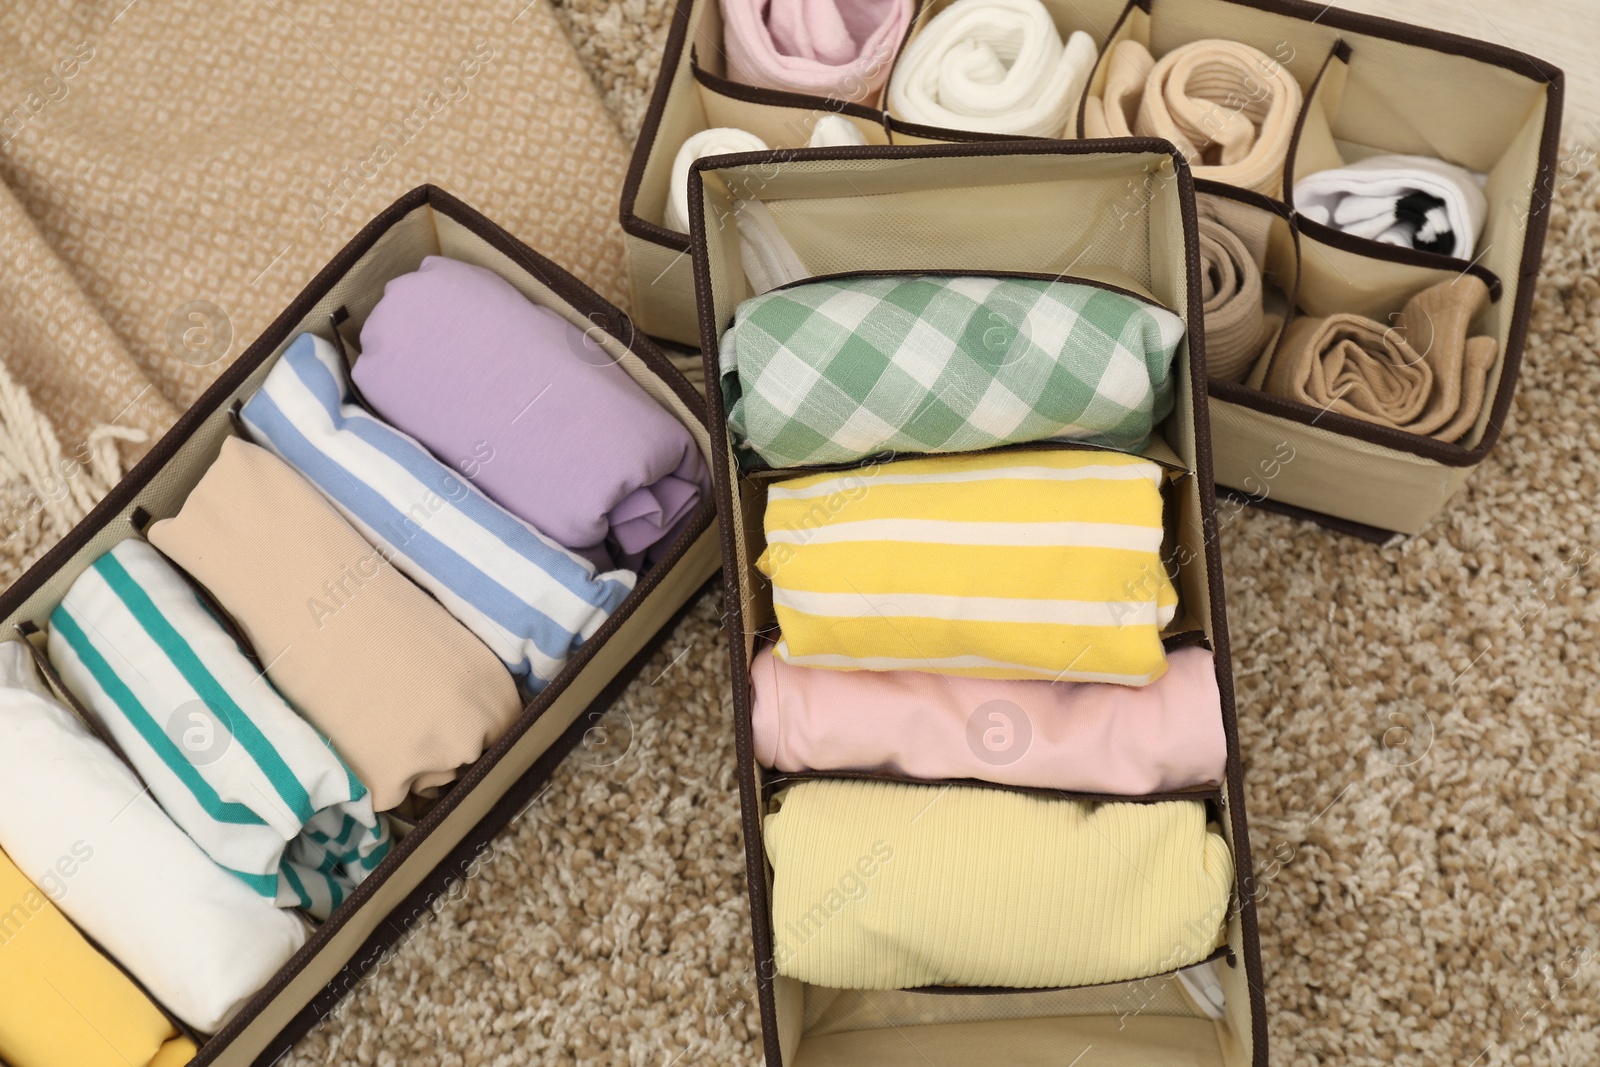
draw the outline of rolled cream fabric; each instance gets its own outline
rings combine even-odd
[[[849,989],[901,989],[943,985],[1033,988],[1107,983],[1163,974],[1203,959],[1223,942],[1233,882],[1232,854],[1220,833],[1207,825],[1205,804],[1186,800],[1151,803],[1085,803],[1026,795],[993,788],[839,780],[802,781],[778,794],[764,823],[766,853],[773,869],[772,922],[777,972],[813,985]]]
[[[0,643],[0,845],[22,871],[59,873],[65,885],[56,902],[61,911],[141,982],[169,1010],[197,1031],[214,1034],[250,996],[257,992],[305,941],[308,926],[291,911],[279,908],[216,864],[170,819],[127,767],[45,688],[20,641]]]
[[[850,770],[883,771],[920,779],[970,778],[1009,785],[1134,796],[1221,783],[1226,763],[1226,744],[1212,653],[1202,648],[1183,648],[1168,655],[1168,672],[1145,688],[1086,683],[974,679],[911,671],[829,671],[790,665],[763,648],[752,662],[754,752],[762,765],[786,772]]]
[[[864,145],[868,143],[866,138],[855,124],[837,114],[824,114],[815,119],[807,147],[836,147]]]
[[[388,820],[374,813],[368,791],[321,736],[293,710],[259,672],[178,571],[145,542],[127,538],[80,573],[50,618],[49,658],[68,689],[98,718],[165,810],[211,858],[267,899],[325,919],[389,852],[392,842]]]
[[[532,692],[541,691],[561,670],[570,655],[593,635],[633,589],[636,576],[626,569],[597,574],[594,566],[495,504],[463,478],[436,460],[421,444],[366,412],[351,399],[341,358],[330,342],[307,332],[294,340],[240,413],[254,440],[275,452],[317,488],[364,537],[483,641]]]
[[[1284,165],[1304,95],[1292,75],[1276,59],[1248,45],[1229,40],[1200,40],[1177,48],[1156,62],[1142,43],[1126,40],[1113,47],[1102,97],[1086,104],[1085,127],[1086,137],[1155,136],[1171,141],[1188,159],[1195,176],[1281,198]]]
[[[1477,275],[1463,274],[1434,285],[1410,299],[1390,326],[1354,314],[1337,314],[1323,318],[1304,317],[1291,321],[1266,377],[1266,391],[1298,402],[1406,432],[1454,443],[1473,429],[1486,401],[1488,382],[1499,350],[1492,336],[1467,336],[1472,320],[1489,299],[1488,287]]]
[[[1016,136],[1060,137],[1073,135],[1076,107],[1099,55],[1093,39],[1082,30],[1071,33],[1064,45],[1050,13],[1039,0],[958,0],[939,12],[910,40],[895,66],[888,93],[889,111],[898,119],[930,126]]]
[[[1265,312],[1262,272],[1242,240],[1218,220],[1203,213],[1198,217],[1198,230],[1203,303],[1205,350],[1209,377],[1236,382],[1244,379],[1265,347],[1282,326],[1282,316]]]
[[[674,159],[670,173],[669,190],[663,223],[666,228],[681,233],[689,233],[688,179],[691,167],[699,159],[705,157],[768,150],[766,142],[752,133],[733,127],[716,127],[695,133],[684,141]]]
[[[1432,157],[1388,154],[1369,157],[1347,166],[1317,172],[1298,180],[1293,190],[1295,208],[1310,219],[1351,234],[1391,244],[1470,260],[1487,215],[1487,200],[1483,190],[1484,176]]]
[[[908,670],[987,678],[1037,678],[1147,686],[1168,669],[1159,633],[1175,613],[1177,596],[1160,553],[1163,536],[1162,470],[1154,463],[1114,451],[1054,450],[994,452],[891,462],[775,482],[769,488],[764,523],[767,545],[755,565],[771,581],[774,609],[783,634],[774,654],[791,664],[844,670]]]
[[[362,352],[351,373],[355,383],[378,416],[419,442],[505,509],[606,571],[616,566],[639,571],[664,554],[709,491],[709,470],[689,430],[582,330],[551,309],[530,302],[516,287],[489,269],[439,256],[428,256],[417,271],[392,278],[361,329]]]
[[[258,446],[230,436],[176,517],[159,521],[149,529],[149,541],[205,586],[237,621],[279,691],[327,736],[371,792],[376,810],[393,809],[409,792],[431,789],[451,781],[509,726],[521,709],[513,678],[491,651],[361,537],[330,504],[284,462]]]
[[[197,1051],[192,1041],[179,1035],[169,1021],[138,987],[86,941],[51,901],[66,892],[80,865],[93,859],[86,843],[75,855],[66,855],[40,875],[50,888],[40,888],[22,874],[8,856],[0,851],[0,1004],[0,1060],[14,1067],[173,1067],[188,1062]]]
[[[873,107],[914,14],[914,0],[720,0],[723,19],[723,43],[730,80],[748,85],[852,101]]]

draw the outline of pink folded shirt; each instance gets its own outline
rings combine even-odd
[[[874,105],[887,78],[895,55],[908,31],[914,8],[912,0],[721,0],[729,78],[738,83],[847,100],[870,106]]]
[[[880,770],[923,779],[969,778],[1011,785],[1130,796],[1220,784],[1225,770],[1226,746],[1212,652],[1188,647],[1169,654],[1167,673],[1143,688],[1093,683],[977,679],[908,671],[835,671],[795,666],[776,659],[769,648],[759,651],[752,664],[754,746],[760,764],[782,771]]]

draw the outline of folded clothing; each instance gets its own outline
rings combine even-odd
[[[388,852],[392,842],[387,820],[374,814],[368,791],[330,747],[266,681],[178,571],[147,543],[132,538],[119,543],[78,576],[50,618],[49,658],[65,684],[95,715],[166,811],[212,859],[268,899],[324,919]]]
[[[941,676],[915,671],[829,671],[790,665],[763,648],[752,663],[754,747],[760,764],[786,772],[850,770],[883,771],[921,779],[969,778],[1009,785],[1131,796],[1221,783],[1225,769],[1226,744],[1212,653],[1202,648],[1182,648],[1168,655],[1168,670],[1159,680],[1144,688],[1035,680],[1005,681]]]
[[[1198,220],[1198,231],[1205,330],[1205,351],[1209,377],[1236,382],[1244,379],[1270,340],[1276,336],[1283,323],[1282,317],[1265,311],[1265,294],[1261,270],[1242,239],[1219,220],[1201,211]]]
[[[1090,98],[1085,107],[1086,137],[1153,136],[1169,140],[1187,157],[1195,177],[1253,190],[1274,197],[1282,196],[1283,170],[1303,99],[1302,90],[1291,74],[1269,55],[1241,42],[1207,39],[1180,46],[1157,62],[1138,41],[1126,40],[1115,45],[1107,62],[1107,76],[1101,99]]]
[[[326,736],[369,789],[375,810],[393,809],[411,791],[441,787],[499,737],[521,711],[515,682],[492,652],[357,533],[338,512],[284,462],[260,447],[231,436],[176,516],[153,524],[149,541],[206,587],[235,619],[283,696]]]
[[[720,0],[723,19],[723,40],[729,79],[742,84],[854,101],[871,106],[876,100],[913,16],[914,0]]]
[[[197,1051],[192,1041],[182,1036],[136,985],[88,943],[51,902],[65,892],[81,863],[93,861],[86,843],[75,854],[64,855],[41,874],[42,887],[33,883],[0,851],[0,978],[0,1002],[7,1007],[0,1015],[0,1059],[13,1067],[174,1067],[189,1061]]]
[[[753,133],[734,127],[715,127],[692,135],[684,141],[674,159],[670,174],[668,199],[665,207],[663,224],[669,229],[682,233],[689,233],[688,180],[690,169],[698,159],[710,156],[751,152],[768,151],[769,145]],[[829,147],[863,145],[868,141],[855,124],[837,114],[828,113],[817,116],[806,147]]]
[[[1454,443],[1473,429],[1485,403],[1499,345],[1492,336],[1467,336],[1472,320],[1488,301],[1488,286],[1474,274],[1462,274],[1432,286],[1409,299],[1392,326],[1346,312],[1322,318],[1304,317],[1292,320],[1267,373],[1264,390],[1301,403],[1406,432]]]
[[[781,481],[770,486],[764,522],[767,544],[756,565],[771,581],[774,607],[783,636],[774,653],[789,664],[840,669],[910,670],[989,678],[1035,678],[1147,685],[1167,670],[1160,632],[1175,614],[1177,595],[1163,562],[1162,468],[1148,461],[1111,451],[1055,450],[994,453],[902,461]]]
[[[689,233],[689,203],[688,178],[693,164],[700,158],[749,152],[768,151],[768,145],[759,137],[742,129],[731,127],[715,127],[695,133],[684,141],[674,159],[670,174],[669,193],[665,209],[664,224],[667,229],[682,233]]]
[[[931,126],[1016,136],[1064,137],[1076,117],[1076,108],[1099,54],[1092,38],[1083,31],[1073,31],[1064,45],[1050,13],[1039,0],[957,0],[937,13],[909,42],[895,66],[888,93],[890,112],[899,119]]]
[[[351,403],[342,358],[328,341],[307,333],[293,341],[240,414],[255,440],[280,456],[313,484],[393,565],[427,591],[491,649],[531,691],[538,692],[559,673],[570,654],[595,633],[632,590],[636,576],[625,570],[597,574],[594,566],[504,510],[434,458],[421,444]]]
[[[720,345],[721,384],[728,423],[737,444],[772,467],[849,462],[882,452],[963,452],[1050,438],[1073,439],[1137,452],[1173,406],[1172,361],[1184,333],[1184,322],[1173,313],[1133,295],[1085,283],[994,276],[858,275],[799,283],[740,303]]]
[[[687,525],[709,484],[706,464],[689,431],[580,330],[552,310],[531,303],[516,288],[489,269],[430,255],[417,271],[390,280],[362,329],[363,351],[353,370],[354,382],[379,416],[420,442],[505,509],[606,570],[614,565],[636,570],[664,552],[672,537]]]
[[[776,795],[764,824],[766,853],[773,870],[772,922],[777,973],[819,986],[854,989],[897,989],[944,985],[1028,988],[1089,985],[1163,974],[1205,958],[1223,942],[1233,880],[1232,855],[1222,835],[1207,825],[1205,804],[1186,800],[1146,803],[1083,803],[970,786],[940,787],[881,781],[821,780],[798,783]]]
[[[1295,208],[1305,217],[1348,233],[1386,243],[1470,260],[1487,215],[1487,201],[1483,189],[1484,176],[1432,157],[1391,154],[1369,157],[1350,165],[1317,172],[1296,181],[1293,192]]]
[[[126,766],[45,688],[20,641],[0,643],[0,845],[22,871],[56,872],[66,884],[55,903],[74,924],[97,942],[179,1018],[198,1031],[214,1033],[246,999],[255,994],[305,941],[307,926],[294,912],[280,909],[217,865],[169,818]]]

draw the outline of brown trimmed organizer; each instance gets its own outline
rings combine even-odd
[[[1129,38],[1147,45],[1157,58],[1187,42],[1208,38],[1237,39],[1262,50],[1297,79],[1306,97],[1285,168],[1288,191],[1270,204],[1308,258],[1334,250],[1382,277],[1424,278],[1429,270],[1486,274],[1497,296],[1475,326],[1497,338],[1500,353],[1483,413],[1464,439],[1451,443],[1380,427],[1268,394],[1248,383],[1215,381],[1210,389],[1217,484],[1254,502],[1377,539],[1422,529],[1483,461],[1503,430],[1521,363],[1553,190],[1564,82],[1559,68],[1505,47],[1301,0],[1043,0],[1063,34],[1082,29],[1095,38],[1102,54],[1083,99],[1102,92],[1109,45]],[[817,115],[835,111],[853,120],[874,143],[966,142],[976,148],[1005,141],[993,135],[912,125],[879,107],[736,85],[721,76],[719,0],[679,0],[656,87],[624,186],[621,204],[636,319],[647,332],[686,344],[698,344],[687,236],[661,226],[672,160],[685,137],[714,124],[743,125],[778,150],[759,182],[804,144]],[[1488,173],[1489,218],[1473,256],[1453,257],[1404,249],[1338,233],[1294,213],[1293,178],[1378,152],[1429,154]],[[924,0],[912,25],[913,36],[949,0]],[[1084,133],[1084,101],[1080,99],[1074,136]],[[1254,194],[1219,187],[1210,191],[1250,200]]]
[[[720,566],[712,502],[707,500],[659,563],[641,574],[632,593],[510,727],[396,843],[391,853],[232,1020],[202,1044],[194,1065],[270,1065],[298,1037],[325,1017],[448,885],[467,876],[476,855],[524,806],[561,759],[616,698]],[[689,429],[698,446],[710,456],[703,399],[617,308],[464,203],[431,185],[407,193],[362,229],[88,516],[0,597],[0,626],[9,637],[17,626],[38,631],[77,575],[113,544],[135,534],[133,516],[141,510],[154,517],[174,515],[231,431],[230,406],[256,389],[290,340],[305,330],[330,336],[330,315],[343,306],[358,327],[394,276],[417,269],[425,255],[442,254],[494,270],[536,303],[552,308],[580,327]]]
[[[1153,1061],[1259,1067],[1267,1062],[1265,1005],[1217,534],[1201,338],[1191,333],[1176,358],[1176,409],[1161,425],[1146,455],[1184,472],[1168,481],[1179,611],[1164,637],[1172,644],[1206,643],[1214,651],[1228,753],[1226,777],[1219,790],[1186,797],[1209,805],[1233,851],[1237,881],[1217,970],[1228,1001],[1222,1019],[1209,1018],[1172,974],[1060,990],[948,989],[864,993],[807,986],[776,974],[763,820],[771,786],[792,777],[765,772],[754,759],[749,663],[774,622],[769,585],[752,566],[762,543],[761,512],[770,471],[740,472],[718,388],[708,388],[715,479],[727,585],[735,732],[759,1002],[768,1067],[784,1064],[921,1064],[913,1043],[920,1032],[947,1057],[996,1064],[1071,1060],[1086,1041],[1119,1044],[1131,1062]],[[748,289],[733,228],[708,224],[734,210],[730,187],[760,199],[795,250],[822,273],[902,271],[1028,272],[1120,286],[1174,310],[1188,325],[1199,321],[1201,299],[1194,199],[1188,165],[1164,140],[1124,139],[1098,142],[1021,141],[956,145],[829,148],[726,156],[698,163],[690,180],[694,265],[708,381],[716,383],[718,341]]]

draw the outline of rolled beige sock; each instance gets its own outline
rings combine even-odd
[[[1205,348],[1209,377],[1236,382],[1242,380],[1282,323],[1281,316],[1266,314],[1261,271],[1242,240],[1216,219],[1203,215],[1198,220],[1204,323]]]
[[[487,647],[400,573],[287,464],[258,446],[230,437],[177,516],[153,524],[148,535],[153,544],[210,590],[241,627],[280,693],[327,737],[371,791],[376,810],[392,809],[412,791],[433,789],[451,781],[510,725],[521,709],[513,677]]]
[[[1199,40],[1173,50],[1157,62],[1138,41],[1122,41],[1114,48],[1101,100],[1090,100],[1085,114],[1087,137],[1156,136],[1172,142],[1187,158],[1196,176],[1281,198],[1283,169],[1304,95],[1298,83],[1274,58],[1250,46],[1232,40]]]
[[[1304,317],[1291,322],[1264,384],[1267,392],[1372,423],[1449,442],[1460,440],[1475,425],[1487,395],[1487,383],[1499,349],[1494,337],[1468,337],[1469,324],[1488,299],[1488,286],[1475,275],[1466,274],[1438,283],[1411,298],[1390,326],[1355,314],[1336,314],[1324,318]]]

